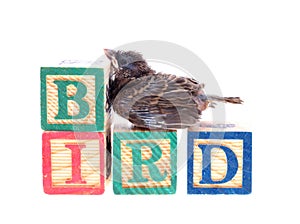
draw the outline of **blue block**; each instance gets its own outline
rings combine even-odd
[[[188,134],[188,184],[187,186],[188,194],[247,194],[251,193],[252,159],[252,132],[203,132],[199,131],[195,132],[190,131]]]

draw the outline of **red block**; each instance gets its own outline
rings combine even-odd
[[[104,192],[105,178],[104,169],[105,165],[104,154],[104,137],[103,133],[91,132],[43,132],[43,184],[45,193],[50,194],[101,194]]]

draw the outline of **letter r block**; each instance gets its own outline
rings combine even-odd
[[[251,193],[251,168],[252,158],[251,154],[252,148],[252,132],[230,131],[213,131],[209,132],[203,131],[188,131],[188,194],[247,194]]]
[[[43,180],[45,193],[50,194],[102,194],[104,191],[104,180],[105,176],[104,172],[104,153],[104,137],[103,133],[91,132],[59,132],[43,132]]]
[[[81,68],[43,67],[41,70],[41,117],[42,129],[47,130],[80,131],[105,131],[105,104],[106,96],[105,91],[106,86],[105,82],[104,71],[102,68]]]
[[[176,190],[176,175],[177,171],[176,167],[177,159],[177,139],[175,131],[134,131],[117,132],[114,133],[113,156],[113,188],[115,194],[174,194]]]

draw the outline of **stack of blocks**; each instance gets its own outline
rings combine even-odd
[[[44,191],[49,194],[101,194],[104,192],[105,180],[105,161],[110,167],[110,118],[110,109],[106,104],[106,85],[108,81],[105,70],[100,67],[88,68],[66,67],[43,67],[41,70],[41,121],[42,127],[45,131],[43,134],[43,175]]]
[[[41,107],[42,129],[46,130],[43,134],[43,167],[44,191],[49,194],[100,194],[104,193],[105,177],[105,170],[108,171],[107,178],[111,168],[110,145],[111,120],[110,115],[110,108],[106,101],[107,73],[101,68],[85,68],[50,67],[41,69]],[[175,193],[176,187],[176,164],[177,148],[176,131],[147,131],[122,127],[114,131],[114,173],[113,182],[115,194],[168,194]]]
[[[111,118],[110,107],[107,102],[106,97],[108,74],[101,65],[93,68],[59,67],[41,68],[41,123],[44,130],[43,137],[43,180],[45,194],[103,194],[105,187],[105,180],[109,178],[111,167]],[[220,128],[215,126],[195,127],[188,130],[187,156],[188,160],[187,172],[188,176],[188,194],[249,194],[251,190],[251,163],[252,137],[251,133],[227,125]],[[153,131],[129,128],[122,126],[115,126],[113,140],[113,189],[115,194],[174,194],[176,190],[177,168],[177,131],[157,130]]]

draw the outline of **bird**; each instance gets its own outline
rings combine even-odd
[[[188,128],[199,124],[202,112],[209,107],[215,107],[216,102],[239,104],[244,103],[239,97],[223,97],[212,95],[206,95],[204,89],[205,85],[192,78],[188,77],[179,76],[172,74],[157,72],[151,68],[141,53],[132,50],[128,51],[108,49],[104,49],[104,53],[110,62],[109,83],[107,100],[117,114],[131,122],[136,128],[172,130]]]

